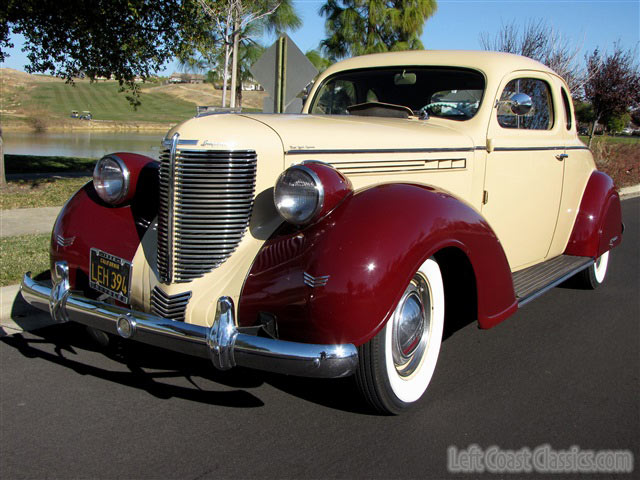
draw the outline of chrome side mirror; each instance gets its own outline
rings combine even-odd
[[[510,104],[511,110],[515,115],[525,115],[529,113],[532,108],[532,100],[530,96],[524,93],[514,93],[509,99],[508,103]]]

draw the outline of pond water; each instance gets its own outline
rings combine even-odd
[[[152,133],[122,132],[76,132],[54,133],[5,132],[3,134],[3,147],[6,154],[49,156],[68,156],[94,158],[98,158],[106,154],[121,151],[143,154],[157,159],[161,148],[161,142],[164,136],[162,132]]]

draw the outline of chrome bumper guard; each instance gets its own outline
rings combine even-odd
[[[272,372],[309,377],[334,378],[347,376],[355,372],[358,362],[357,348],[352,344],[326,345],[299,343],[255,336],[239,332],[235,324],[234,305],[230,297],[219,297],[214,321],[212,327],[204,327],[164,318],[148,313],[135,311],[80,296],[70,291],[68,267],[67,262],[56,262],[52,288],[32,279],[29,273],[25,274],[21,287],[22,297],[31,305],[41,310],[50,311],[53,320],[58,323],[73,321],[124,337],[179,352],[209,359],[218,370],[227,370],[237,365]]]

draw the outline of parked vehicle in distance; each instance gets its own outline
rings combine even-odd
[[[83,111],[79,118],[83,120],[92,120],[92,115],[90,111]]]
[[[437,362],[445,323],[464,318],[488,330],[538,296],[571,276],[587,288],[597,288],[605,279],[610,251],[622,241],[621,203],[610,177],[596,170],[590,150],[578,139],[572,103],[566,82],[544,65],[523,57],[495,52],[414,51],[355,57],[330,67],[315,81],[301,115],[203,113],[173,128],[164,139],[159,160],[130,153],[112,153],[97,162],[93,179],[66,204],[55,223],[51,242],[52,288],[25,275],[21,293],[30,304],[49,311],[57,322],[76,321],[103,332],[210,359],[216,368],[226,370],[237,365],[279,373],[315,377],[354,376],[365,399],[380,413],[398,413],[418,402],[428,387]]]
[[[79,112],[76,110],[72,110],[71,113],[70,118],[79,118]]]

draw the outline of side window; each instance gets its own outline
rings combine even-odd
[[[312,113],[317,114],[347,114],[347,107],[357,103],[356,98],[356,91],[355,84],[350,81],[338,79],[330,82],[323,86],[319,94],[318,100],[314,106]]]
[[[500,98],[500,103],[498,107],[498,122],[503,128],[518,129],[549,130],[554,126],[554,117],[553,106],[550,87],[545,81],[537,79],[527,78],[511,80],[505,88]],[[515,115],[511,110],[508,100],[514,93],[524,93],[531,97],[532,101],[532,109],[525,115]]]
[[[566,128],[567,130],[571,130],[572,126],[572,121],[573,119],[570,106],[570,101],[567,93],[563,87],[561,90],[562,96],[565,112],[566,124]]]

